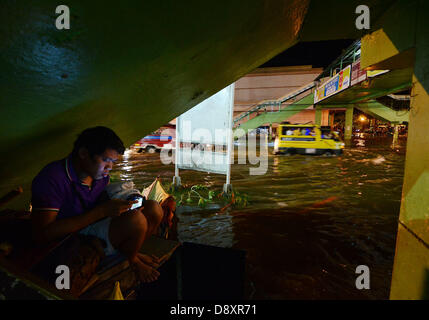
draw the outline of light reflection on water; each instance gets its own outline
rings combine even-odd
[[[246,291],[249,299],[388,299],[402,186],[405,155],[404,140],[394,150],[390,149],[390,139],[367,140],[359,139],[352,148],[346,150],[341,157],[307,156],[269,156],[269,168],[265,175],[249,176],[249,165],[233,164],[231,180],[234,188],[249,195],[250,205],[243,209],[233,209],[221,214],[201,211],[179,215],[179,240],[240,249],[247,251],[247,273]],[[120,172],[125,180],[132,179],[139,188],[148,185],[158,176],[170,182],[174,174],[174,165],[162,165],[157,154],[146,154],[130,153],[126,162],[120,164],[114,169]],[[181,171],[182,182],[186,184],[204,184],[212,188],[221,189],[225,180],[225,176],[187,171]],[[371,272],[371,290],[356,290],[355,285],[355,267],[362,264],[368,265]]]

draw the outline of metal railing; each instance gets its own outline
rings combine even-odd
[[[277,112],[281,112],[281,105],[289,100],[290,100],[309,90],[313,89],[316,85],[314,81],[294,91],[283,96],[276,100],[264,100],[252,106],[251,108],[234,119],[234,126],[241,120],[247,117],[249,118],[251,114],[256,113],[260,110],[272,106],[272,112],[274,112],[274,106],[279,107]]]

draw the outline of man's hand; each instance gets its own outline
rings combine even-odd
[[[133,204],[138,202],[137,200],[133,201],[122,200],[118,199],[113,199],[105,202],[99,205],[97,208],[102,213],[103,217],[114,217],[119,216],[129,210]]]
[[[83,214],[58,220],[56,219],[58,212],[46,210],[40,211],[33,211],[31,215],[33,230],[33,236],[35,241],[40,244],[49,242],[55,240],[60,239],[68,234],[75,232],[103,218],[119,216],[130,209],[133,203],[138,201],[130,201],[114,199],[115,200],[109,200],[99,205],[93,209]]]

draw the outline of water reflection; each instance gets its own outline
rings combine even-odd
[[[269,168],[265,175],[249,176],[249,165],[235,163],[232,168],[231,180],[234,187],[249,195],[250,204],[247,208],[230,210],[221,214],[211,211],[180,213],[179,240],[218,246],[239,248],[247,251],[247,264],[246,286],[247,298],[262,299],[388,299],[401,195],[405,154],[404,141],[400,142],[393,151],[390,147],[391,140],[367,140],[362,147],[355,145],[339,157],[289,156],[269,156]],[[162,165],[157,154],[146,154],[130,153],[127,161],[114,168],[126,179],[132,179],[139,189],[148,185],[158,176],[170,182],[174,174],[174,165]],[[203,184],[220,190],[225,180],[225,176],[181,170],[182,181],[187,184]],[[369,265],[371,272],[371,290],[359,290],[355,289],[356,265]]]
[[[363,139],[357,139],[356,142],[356,146],[359,147],[365,147],[365,140]]]
[[[178,228],[179,238],[181,242],[197,242],[203,244],[212,245],[222,247],[232,247],[234,243],[234,235],[232,219],[233,217],[228,212],[224,213],[218,213],[214,212],[210,213],[202,212],[197,213],[178,213],[180,221]]]

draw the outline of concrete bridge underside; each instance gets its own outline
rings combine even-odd
[[[71,10],[71,30],[58,31],[55,27],[55,11],[58,1],[3,0],[0,5],[0,70],[0,141],[1,151],[0,176],[4,182],[0,194],[19,185],[25,186],[27,202],[31,179],[43,165],[68,153],[77,133],[90,126],[105,125],[114,129],[128,145],[182,113],[297,42],[362,37],[365,31],[355,29],[355,9],[362,1],[322,0],[248,0],[245,7],[240,1],[145,1],[133,0],[125,2],[95,0],[91,1],[73,0],[67,3]],[[429,120],[429,61],[429,26],[427,22],[429,3],[423,0],[373,0],[371,4],[371,32],[363,37],[361,63],[362,68],[399,70],[410,67],[412,71],[412,96],[404,183],[391,292],[391,298],[428,298],[429,250],[429,196],[429,136],[426,131]],[[26,204],[21,198],[11,206],[21,208]]]
[[[409,121],[409,110],[401,110],[397,111],[385,106],[381,104],[376,101],[369,101],[365,103],[355,104],[354,107],[375,118],[393,123],[401,123]]]
[[[355,9],[359,1],[328,0],[324,2],[304,0],[250,0],[245,4],[228,1],[206,1],[168,2],[131,0],[124,3],[96,0],[92,1],[72,0],[67,3],[71,12],[71,30],[56,30],[55,25],[57,1],[4,0],[0,5],[0,16],[2,23],[0,31],[0,104],[0,143],[2,155],[0,162],[0,175],[7,184],[2,184],[0,194],[18,185],[23,185],[28,202],[30,182],[42,165],[64,156],[69,152],[77,134],[89,126],[104,125],[115,130],[128,145],[166,123],[299,41],[357,38],[364,33],[355,28]],[[377,0],[371,6],[374,22],[393,1]],[[333,19],[332,6],[342,13]],[[11,205],[23,206],[21,200]]]
[[[263,110],[257,115],[246,121],[246,117],[244,120],[235,130],[235,136],[240,137],[249,131],[257,128],[265,124],[280,123],[286,121],[294,115],[304,110],[313,105],[313,92],[298,101],[287,106],[283,106],[279,111],[272,111],[264,112]],[[395,110],[384,105],[374,100],[369,100],[365,102],[351,104],[347,103],[342,107],[339,105],[321,105],[316,107],[315,119],[314,123],[319,124],[321,123],[321,110],[332,110],[352,108],[356,108],[377,119],[397,124],[409,121],[409,110]],[[249,113],[249,117],[254,115]]]

